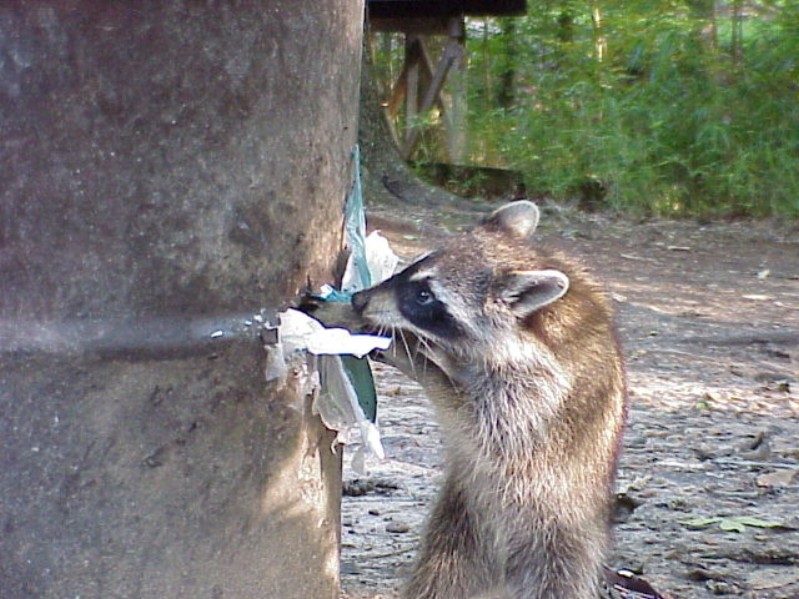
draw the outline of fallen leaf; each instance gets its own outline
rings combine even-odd
[[[745,532],[745,527],[768,528],[777,528],[781,527],[781,523],[764,520],[754,517],[744,516],[738,517],[722,518],[718,526],[724,531]]]
[[[682,524],[690,528],[699,529],[706,528],[714,524],[718,524],[720,529],[726,532],[737,532],[741,533],[745,531],[746,527],[765,528],[783,528],[782,524],[777,522],[764,520],[759,518],[748,516],[736,516],[734,517],[700,517],[689,520],[683,521]]]
[[[700,529],[705,528],[722,520],[720,517],[700,517],[688,520],[682,521],[682,524],[690,528]]]

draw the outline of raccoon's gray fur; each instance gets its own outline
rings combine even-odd
[[[613,328],[611,303],[600,287],[583,268],[559,253],[537,248],[530,242],[540,216],[534,204],[523,201],[505,205],[470,232],[454,238],[383,283],[353,296],[352,306],[363,327],[392,335],[393,347],[379,357],[421,383],[435,407],[445,438],[446,479],[429,520],[422,548],[404,595],[407,599],[593,599],[598,596],[601,567],[608,546],[615,470],[625,411],[625,386],[622,359]]]

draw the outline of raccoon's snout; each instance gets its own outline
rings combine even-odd
[[[351,299],[351,304],[354,310],[361,316],[363,312],[367,306],[369,302],[369,296],[368,291],[361,291],[354,294]]]

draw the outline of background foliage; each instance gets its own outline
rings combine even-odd
[[[571,1],[530,3],[527,17],[471,20],[468,24],[469,161],[475,164],[508,167],[522,172],[529,192],[582,200],[636,213],[678,215],[799,215],[799,2],[793,0],[757,2],[700,0]]]

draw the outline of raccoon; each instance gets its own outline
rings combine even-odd
[[[531,241],[540,217],[536,205],[520,200],[500,208],[471,231],[449,240],[442,248],[426,254],[387,281],[352,296],[352,311],[361,328],[389,335],[395,340],[391,348],[375,356],[419,382],[430,398],[442,426],[445,448],[445,480],[429,519],[421,550],[404,594],[405,599],[592,599],[599,596],[602,567],[609,545],[614,479],[625,414],[625,377],[609,298],[584,268],[558,252],[535,247]]]

